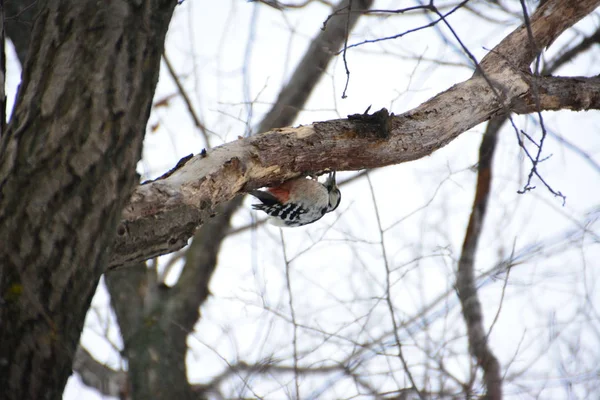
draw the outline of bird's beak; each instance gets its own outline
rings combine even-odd
[[[334,171],[330,173],[326,181],[325,185],[329,188],[333,188],[336,184],[336,171]]]

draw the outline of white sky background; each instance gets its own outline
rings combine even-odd
[[[600,386],[597,366],[600,362],[600,298],[597,293],[600,262],[599,233],[600,155],[600,112],[543,113],[549,133],[543,154],[554,155],[539,168],[549,183],[568,197],[565,207],[542,186],[524,196],[515,193],[523,187],[530,166],[518,148],[514,131],[505,126],[495,155],[493,189],[476,262],[477,273],[488,271],[514,251],[518,265],[511,270],[500,312],[489,341],[506,374],[505,398],[579,398]],[[476,175],[473,169],[485,124],[481,124],[429,157],[370,173],[385,234],[384,239],[396,313],[404,352],[418,383],[423,383],[422,368],[443,358],[446,368],[460,379],[468,379],[470,367],[464,325],[453,286],[455,270],[472,203]],[[177,8],[167,39],[167,52],[212,136],[212,146],[232,141],[259,122],[329,12],[321,3],[284,14],[268,7],[239,0],[212,2],[187,0]],[[364,178],[344,187],[341,207],[311,226],[283,230],[288,258],[295,258],[289,270],[296,322],[306,327],[297,330],[301,366],[330,365],[357,351],[354,341],[366,342],[392,330],[385,294],[386,271],[369,183]],[[189,339],[188,372],[191,381],[205,383],[235,362],[255,363],[268,358],[286,366],[292,365],[292,326],[279,228],[263,226],[226,239],[210,288],[213,295],[202,307],[202,319]],[[346,99],[340,99],[346,78],[341,57],[335,59],[294,125],[306,124],[384,107],[399,115],[473,74],[471,67],[431,64],[432,58],[447,63],[468,63],[447,30],[442,25],[401,38],[351,49],[347,55],[351,76]],[[156,177],[175,165],[179,159],[206,146],[180,98],[175,97],[168,106],[155,109],[148,124],[159,128],[147,134],[140,170],[144,179]],[[517,1],[513,18],[502,12],[492,14],[509,25],[496,25],[461,9],[448,20],[478,61],[519,23]],[[100,360],[118,368],[122,363],[118,354],[104,336],[121,347],[105,288],[99,287],[81,341]],[[357,370],[379,390],[393,390],[408,384],[396,357],[366,352],[356,356]],[[259,395],[275,399],[294,395],[293,375],[250,376],[247,381],[253,391],[244,391],[241,379],[229,379],[223,390],[232,397]],[[421,14],[362,18],[348,43],[395,34],[428,22]],[[336,373],[301,380],[300,398],[342,398],[357,394],[353,382]],[[488,328],[499,310],[505,274],[481,281],[480,295]],[[559,75],[599,75],[598,46],[559,71]],[[64,399],[100,399],[96,391],[84,387],[75,374],[69,381]],[[176,92],[172,79],[163,68],[156,96],[157,101]],[[539,138],[536,117],[515,116],[518,127]],[[253,222],[249,199],[233,220],[236,228]],[[593,32],[599,24],[598,13],[575,27],[581,36]],[[571,30],[552,45],[544,57],[550,57],[577,36]],[[561,136],[593,157],[596,167],[555,139]],[[378,1],[377,9],[415,6],[412,1]],[[374,350],[395,352],[393,336],[388,334]],[[441,376],[430,370],[427,387],[436,390]],[[414,322],[410,322],[433,303],[434,307]],[[9,78],[15,84],[19,76],[9,70]],[[474,2],[489,16],[490,7]],[[356,172],[340,172],[340,181]],[[447,290],[451,294],[434,303]],[[451,43],[443,44],[440,33]]]

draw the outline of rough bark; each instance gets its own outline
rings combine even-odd
[[[71,366],[86,313],[100,276],[106,268],[110,248],[122,209],[136,183],[135,166],[140,156],[143,137],[158,73],[165,34],[176,2],[171,0],[113,1],[98,6],[97,1],[45,1],[36,22],[29,48],[30,57],[23,70],[22,81],[13,116],[0,142],[0,290],[2,304],[0,312],[0,399],[59,399],[71,370]]]
[[[568,110],[576,111],[581,110],[598,109],[600,106],[600,76],[592,77],[575,77],[529,76],[527,78],[531,88],[537,87],[537,92],[532,93],[531,90],[513,102],[512,109],[514,112],[523,114],[530,113],[537,111],[536,96],[542,109],[547,111]]]
[[[530,18],[530,29],[534,39],[530,41],[527,25],[523,24],[509,35],[484,58],[481,63],[482,69],[491,73],[497,72],[507,69],[516,69],[529,70],[529,66],[542,49],[549,47],[559,35],[578,21],[593,11],[600,3],[595,0],[549,0],[540,6]]]
[[[467,130],[495,116],[511,111],[523,113],[537,111],[533,96],[537,89],[541,92],[540,109],[560,109],[583,110],[600,108],[597,78],[571,78],[533,77],[528,67],[535,54],[531,50],[526,29],[522,26],[513,32],[487,55],[472,78],[456,85],[414,109],[383,122],[341,119],[293,128],[276,129],[261,135],[232,142],[209,151],[206,156],[198,155],[179,166],[164,177],[138,187],[124,211],[110,264],[114,267],[174,251],[184,246],[198,227],[214,214],[217,205],[249,190],[289,179],[305,173],[316,173],[326,169],[351,170],[380,167],[421,158],[444,146]],[[595,9],[600,0],[570,1],[548,1],[531,18],[531,27],[536,48],[548,45],[567,28]],[[578,96],[574,98],[556,94],[577,86]]]

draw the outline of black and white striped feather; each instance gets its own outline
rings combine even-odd
[[[315,180],[300,178],[285,182],[281,186],[269,189],[270,191],[253,190],[249,193],[260,200],[262,204],[252,204],[253,209],[262,211],[270,216],[269,221],[273,225],[285,227],[297,227],[312,223],[320,219],[328,212],[333,211],[339,204],[341,197],[339,190],[335,184],[335,174],[323,184]],[[284,196],[289,193],[289,197]]]

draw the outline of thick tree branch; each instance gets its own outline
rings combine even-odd
[[[382,135],[380,125],[348,120],[327,121],[297,128],[281,128],[261,135],[232,142],[214,149],[205,156],[197,156],[165,178],[140,186],[135,192],[124,212],[111,262],[113,267],[135,260],[140,260],[179,249],[202,223],[215,213],[214,206],[248,190],[288,179],[309,172],[315,173],[330,168],[340,170],[354,170],[377,167],[418,159],[444,146],[463,132],[496,115],[504,113],[507,108],[523,112],[522,99],[533,97],[532,76],[513,68],[496,69],[495,64],[505,61],[505,54],[520,53],[522,60],[529,57],[524,27],[519,27],[485,57],[490,70],[484,68],[487,80],[476,74],[470,79],[451,88],[411,111],[391,118],[387,134]],[[565,29],[579,20],[586,12],[591,12],[600,0],[586,0],[573,9],[571,2],[550,1],[530,18],[536,43],[550,43]],[[561,29],[544,27],[548,23],[555,23],[554,13],[561,15]],[[521,48],[515,47],[516,38],[520,38]],[[489,82],[493,82],[495,90],[490,89]],[[497,98],[496,93],[501,93],[502,99]]]
[[[165,178],[140,186],[135,192],[123,215],[124,219],[119,228],[111,263],[113,267],[132,261],[145,259],[176,250],[184,246],[195,229],[215,213],[215,206],[251,189],[286,180],[304,173],[322,171],[328,168],[340,170],[355,170],[378,167],[419,159],[444,146],[463,132],[496,115],[502,113],[504,109],[497,101],[486,82],[481,78],[474,78],[454,87],[411,112],[392,118],[391,123],[393,128],[387,138],[379,137],[379,126],[346,120],[336,120],[295,128],[282,128],[254,137],[233,142],[209,151],[205,157],[197,156]],[[510,96],[517,106],[516,111],[527,111],[520,98],[528,99],[532,96],[531,88],[522,81],[515,81],[520,90]],[[548,97],[550,109],[557,109],[556,97]],[[567,108],[576,108],[570,100]],[[583,101],[578,108],[586,108]]]
[[[530,76],[528,78],[531,87],[536,86],[538,91],[535,94],[529,91],[514,101],[511,108],[514,112],[522,114],[537,112],[537,104],[534,95],[537,94],[539,104],[542,110],[550,111],[563,110],[572,110],[576,111],[594,109],[600,109],[600,76],[590,78],[584,77],[574,77]]]
[[[486,71],[497,72],[507,68],[514,68],[527,70],[537,55],[545,48],[549,47],[560,34],[598,7],[599,3],[597,0],[549,0],[540,6],[531,17],[530,24],[533,35],[533,44],[529,39],[526,25],[524,24],[508,36],[491,52],[481,61],[481,67]]]
[[[335,120],[294,128],[277,129],[267,133],[229,143],[207,152],[206,156],[196,156],[165,177],[141,186],[135,191],[123,214],[124,219],[117,231],[118,237],[113,249],[112,267],[176,250],[184,246],[197,227],[213,215],[217,205],[251,189],[286,180],[308,172],[318,172],[330,167],[339,170],[354,170],[377,167],[418,159],[443,146],[463,132],[502,110],[486,82],[481,78],[475,78],[452,88],[411,112],[391,119],[392,128],[387,137],[381,137],[380,125],[347,120]],[[523,84],[518,94],[527,93],[527,87]]]
[[[345,170],[356,170],[396,164],[421,158],[444,146],[468,129],[508,110],[523,111],[523,101],[534,94],[531,75],[506,63],[508,53],[514,61],[531,59],[526,31],[523,25],[513,32],[487,55],[481,65],[481,71],[468,80],[456,85],[416,108],[401,115],[390,118],[383,130],[381,124],[354,120],[335,120],[294,128],[276,129],[261,135],[232,142],[214,149],[205,156],[196,156],[168,176],[138,187],[124,213],[113,250],[111,266],[115,267],[131,261],[140,260],[174,251],[185,245],[198,226],[213,215],[217,205],[251,189],[286,180],[308,172],[315,173],[328,169]],[[550,43],[559,35],[600,4],[600,0],[587,0],[580,2],[550,1],[532,15],[531,24],[534,40],[538,43]],[[562,20],[558,26],[546,27],[558,19]]]

